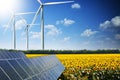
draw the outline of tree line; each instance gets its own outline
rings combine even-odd
[[[43,50],[45,51],[41,50],[33,50],[23,51],[27,54],[34,54],[32,53],[40,54],[38,53],[45,54],[119,54],[120,52],[120,50],[116,49],[118,50]]]
[[[85,50],[87,49],[81,50],[14,50],[10,49],[9,51],[21,51],[25,53],[26,54],[120,54],[120,50],[119,49],[109,50],[111,49],[106,50],[102,49],[104,50]],[[6,49],[0,49],[1,50],[8,50]]]

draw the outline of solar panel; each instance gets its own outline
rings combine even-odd
[[[2,51],[4,50],[0,51],[0,59],[7,59],[20,58],[26,58],[25,54],[22,52],[10,51],[6,51],[8,50],[4,51]]]
[[[7,74],[11,80],[22,80],[22,79],[19,75],[9,63],[5,60],[3,61],[2,59],[0,62],[0,66]],[[5,79],[3,79],[2,78],[2,77],[0,78],[3,80]],[[0,73],[0,75],[1,75],[1,74]]]
[[[48,56],[33,58],[29,59],[23,54],[25,53],[19,52],[4,51],[0,51],[0,79],[5,80],[57,80],[57,79],[60,75],[63,72],[64,68],[60,61],[58,60],[56,56],[52,55],[53,56]]]
[[[8,58],[9,56],[8,54],[7,56],[7,51],[0,51],[1,60],[2,58],[5,59],[3,58]]]
[[[39,77],[41,77],[43,80],[45,75],[44,76],[40,76],[44,74],[46,74],[45,72],[47,72],[47,74],[49,74],[49,73],[52,74],[52,76],[50,76],[48,75],[45,77],[46,78],[45,80],[50,80],[50,79],[47,79],[47,77],[54,77],[51,80],[54,80],[54,78],[57,79],[59,77],[62,71],[64,70],[64,67],[63,66],[59,66],[62,65],[61,63],[58,61],[58,59],[56,58],[56,56],[44,56],[44,57],[40,57],[40,58],[33,58],[33,59],[31,59],[32,62],[35,66],[37,66],[37,68],[38,68],[39,72],[42,72],[42,74],[39,75]],[[53,75],[55,75],[53,76]]]
[[[28,59],[24,59],[25,63],[28,64],[34,73],[35,74],[39,74],[39,72],[36,66]]]
[[[9,60],[9,62],[19,74],[22,78],[22,79],[26,79],[26,78],[30,77],[28,73],[25,71],[27,70],[25,70],[18,64],[16,60]],[[22,65],[24,65],[23,63]]]
[[[38,80],[40,79],[36,76],[31,78],[33,79],[31,80]],[[29,80],[29,79],[28,78],[28,80]]]
[[[33,76],[34,74],[30,67],[30,65],[27,65],[24,61],[23,59],[18,59],[16,60],[20,65],[29,75],[29,76]]]
[[[40,64],[37,60],[36,62],[36,59],[30,59],[31,63],[35,66],[38,71],[38,73],[41,73],[42,71],[41,66],[42,66],[42,62],[41,65],[38,65]]]
[[[0,78],[2,78],[4,80],[10,80],[9,76],[8,76],[4,70],[0,67]]]

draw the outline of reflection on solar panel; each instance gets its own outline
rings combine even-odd
[[[64,68],[60,61],[58,60],[56,56],[53,55],[49,56],[40,57],[28,59],[24,54],[25,53],[20,52],[4,51],[0,51],[0,79],[5,80],[57,80],[57,79],[60,75],[63,72]]]

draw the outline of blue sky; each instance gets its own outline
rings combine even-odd
[[[120,6],[119,8],[120,1],[118,0],[74,0],[75,2],[73,3],[57,5],[45,6],[44,9],[45,29],[45,49],[53,49],[58,50],[56,49],[65,50],[69,49],[72,50],[76,50],[87,49],[91,50],[102,49],[120,49]],[[12,22],[9,26],[5,26],[9,21],[10,17],[12,14],[8,9],[5,8],[8,6],[2,5],[0,8],[0,48],[5,49],[12,49],[13,47],[12,26]],[[23,15],[21,16],[25,19],[22,19],[18,16],[16,16],[16,24],[17,44],[17,49],[21,49],[25,50],[26,48],[26,44],[25,23],[30,24],[35,14],[31,14],[33,15]],[[10,9],[16,13],[29,12],[36,12],[40,5],[37,1],[38,0],[12,0],[13,2],[11,4],[5,0],[8,5],[12,8]],[[30,41],[29,45],[30,49],[41,49],[40,28],[40,26],[32,26],[29,31]],[[61,1],[66,1],[64,0],[40,0],[44,3],[48,2]],[[40,15],[39,15],[35,23],[40,24]]]

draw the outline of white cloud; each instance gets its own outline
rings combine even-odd
[[[66,42],[70,40],[72,38],[70,37],[65,37],[63,40],[63,42]]]
[[[53,25],[45,25],[45,29],[47,29],[47,34],[48,36],[52,36],[57,35],[62,33],[62,31],[55,26]]]
[[[31,38],[36,39],[37,39],[41,38],[41,33],[39,32],[32,32],[31,30],[30,35],[31,33]]]
[[[109,21],[107,19],[106,21],[100,24],[100,28],[105,29],[112,27],[120,27],[120,16],[117,16],[113,18]]]
[[[104,21],[106,22],[100,24],[100,28],[104,29],[108,29],[106,28],[111,27],[111,22],[107,20],[108,21]]]
[[[115,39],[120,39],[120,34],[116,34],[115,37]]]
[[[92,31],[91,29],[87,29],[80,35],[83,36],[88,37],[93,35],[97,33],[99,31]]]
[[[113,18],[112,19],[111,21],[112,23],[115,27],[120,27],[120,16],[117,16]]]
[[[81,7],[78,3],[74,3],[71,7],[74,9],[79,9]]]
[[[63,24],[65,26],[69,26],[75,23],[75,21],[70,19],[65,18],[64,20],[60,20],[56,21],[57,26],[59,24]]]
[[[16,30],[20,30],[24,27],[26,27],[24,26],[28,23],[27,22],[25,19],[21,19],[21,20],[16,21],[15,27],[16,25]]]

